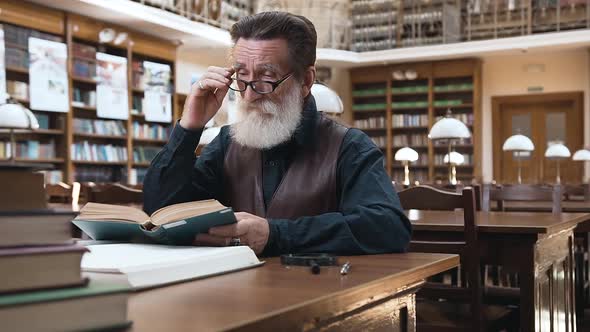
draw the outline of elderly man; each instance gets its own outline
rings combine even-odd
[[[240,243],[251,247],[256,253],[268,256],[289,253],[319,252],[341,254],[371,254],[405,251],[410,238],[411,228],[383,166],[383,154],[362,131],[344,127],[318,113],[310,89],[315,80],[316,32],[312,23],[304,17],[282,12],[266,12],[243,18],[232,27],[231,34],[234,46],[231,52],[232,67],[211,67],[193,87],[184,107],[182,118],[174,129],[168,143],[151,164],[144,183],[145,211],[150,213],[163,206],[180,202],[213,198],[234,209],[237,223],[210,229],[209,234],[199,234],[194,244],[221,246]],[[238,123],[222,128],[221,132],[196,159],[194,152],[205,124],[216,114],[229,88],[238,92]]]

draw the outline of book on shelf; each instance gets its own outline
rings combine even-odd
[[[144,100],[143,96],[133,95],[132,98],[132,114],[143,114],[143,106]]]
[[[74,42],[72,46],[73,54],[74,57],[80,59],[91,60],[91,61],[96,59],[96,54],[97,50],[96,47],[89,45]]]
[[[128,184],[133,185],[141,184],[144,180],[148,170],[148,168],[133,168],[129,170],[128,180]]]
[[[259,266],[263,264],[248,246],[212,247],[196,247],[168,246],[148,244],[99,244],[97,245],[88,245],[90,252],[82,259],[82,270],[89,272],[112,273],[124,274],[131,286],[135,289],[139,289],[157,286],[188,280],[222,274]]]
[[[78,58],[74,58],[73,63],[73,76],[83,78],[91,79],[95,79],[96,75],[96,64],[94,61],[90,61]]]
[[[384,116],[379,116],[381,117],[371,117],[363,119],[358,119],[354,120],[354,127],[361,129],[386,128],[386,121]]]
[[[18,293],[0,296],[0,320],[5,331],[89,331],[123,329],[131,324],[127,319],[127,301],[131,288],[125,283],[91,279],[87,286],[45,290],[33,292]]]
[[[94,166],[76,165],[74,172],[74,177],[75,181],[82,182],[94,182],[98,183],[113,182],[120,182],[123,178],[123,168],[105,167]]]
[[[40,173],[44,174],[45,182],[45,184],[56,184],[63,181],[63,171],[59,170],[47,170],[43,171],[40,171]]]
[[[74,86],[73,93],[73,98],[72,105],[76,107],[96,107],[96,90],[83,90]]]
[[[474,121],[474,114],[472,113],[453,113],[452,112],[451,117],[456,119],[466,124],[467,125],[473,125]],[[441,119],[445,117],[443,116],[438,116],[435,118],[435,122],[440,120]]]
[[[46,159],[51,159],[56,157],[55,145],[55,141],[51,139],[46,143],[42,143],[36,140],[16,141],[16,147],[15,156],[18,158],[33,159],[37,159],[41,158]]]
[[[446,154],[435,154],[434,157],[434,161],[435,165],[440,166],[442,166],[449,165],[443,161]],[[473,155],[471,154],[462,154],[464,161],[461,165],[463,165],[468,166],[473,164]]]
[[[424,127],[428,126],[428,114],[392,114],[392,125],[394,128],[405,127]]]
[[[39,125],[39,129],[50,129],[50,121],[49,116],[50,115],[37,112],[34,113]]]
[[[73,160],[80,161],[88,161],[111,162],[122,162],[127,161],[127,148],[124,146],[120,146],[109,144],[94,144],[87,141],[83,141],[81,142],[73,143],[71,147],[71,156]]]
[[[0,248],[0,270],[3,271],[0,275],[0,293],[37,290],[41,289],[58,288],[80,286],[86,284],[86,279],[82,277],[80,268],[82,257],[88,250],[84,247],[73,244],[67,245],[37,246],[20,246],[16,247]],[[30,224],[29,227],[35,227]]]
[[[88,203],[81,209],[79,214],[72,222],[94,240],[109,240],[154,243],[173,245],[191,245],[197,234],[206,232],[212,227],[237,223],[232,209],[224,206],[214,199],[174,204],[161,208],[149,216],[141,210],[133,207],[107,204]]]
[[[29,210],[23,210],[9,211],[2,209],[0,216],[0,247],[15,246],[40,245],[59,245],[71,242],[71,222],[78,213],[70,211],[56,211],[44,209],[45,205]],[[43,202],[45,202],[45,197],[43,196]],[[36,194],[31,193],[31,197]]]
[[[74,118],[73,124],[74,132],[77,133],[82,133],[103,135],[118,136],[126,136],[126,129],[122,121],[114,120],[96,120],[90,119]]]
[[[165,125],[142,123],[135,121],[133,124],[133,138],[157,139],[162,140],[167,140],[171,132],[172,126],[170,125]]]
[[[11,157],[12,155],[12,146],[10,142],[8,141],[0,141],[0,159],[7,159]]]
[[[371,138],[377,147],[381,148],[385,148],[386,146],[387,137],[385,136],[373,136],[369,137]]]

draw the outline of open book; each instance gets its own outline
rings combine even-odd
[[[72,222],[94,240],[105,240],[131,242],[153,243],[173,245],[191,245],[197,234],[207,232],[210,227],[231,224],[236,222],[233,210],[222,205],[217,200],[203,200],[176,204],[164,207],[156,211],[150,216],[137,208],[127,206],[93,203],[88,203],[81,209],[79,214]]]
[[[139,289],[163,285],[197,278],[201,278],[259,266],[263,264],[248,246],[211,247],[166,246],[149,244],[99,244],[86,246],[91,251],[84,256],[81,265],[83,271],[90,272],[124,274],[131,286],[135,289]]]

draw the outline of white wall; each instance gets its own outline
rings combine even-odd
[[[483,59],[482,78],[483,101],[482,110],[482,121],[483,125],[482,132],[482,172],[484,181],[489,181],[493,179],[493,158],[492,107],[491,100],[493,96],[519,95],[528,94],[527,88],[542,86],[544,93],[557,92],[584,91],[584,144],[588,145],[590,141],[590,76],[590,61],[588,53],[585,49],[538,54],[528,54],[504,56],[487,57]],[[544,64],[544,72],[531,72],[526,69],[529,64]],[[589,171],[587,167],[585,178],[589,177]]]

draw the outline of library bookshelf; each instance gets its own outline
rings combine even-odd
[[[481,177],[480,163],[481,121],[481,62],[476,59],[462,59],[458,60],[397,64],[364,68],[351,69],[351,101],[353,115],[352,126],[364,130],[382,151],[385,157],[385,167],[392,180],[399,181],[403,180],[403,165],[393,159],[395,152],[405,146],[415,149],[419,155],[419,160],[411,164],[412,179],[424,183],[447,179],[448,167],[442,162],[449,146],[428,139],[428,133],[433,124],[450,110],[453,116],[466,123],[472,133],[472,139],[453,143],[453,150],[464,155],[466,162],[457,169],[458,180],[467,182]]]
[[[12,97],[25,106],[30,107],[28,91],[29,77],[28,36],[65,43],[68,51],[67,64],[69,87],[69,110],[65,113],[50,112],[42,109],[32,109],[40,123],[40,130],[17,133],[16,159],[31,164],[40,163],[53,165],[52,172],[60,174],[55,178],[65,182],[77,181],[139,183],[151,160],[166,142],[179,113],[174,84],[176,53],[177,44],[171,41],[160,39],[105,22],[29,3],[13,0],[8,0],[0,2],[0,23],[3,27],[5,36],[7,90]],[[102,118],[97,115],[96,92],[98,82],[96,72],[97,63],[96,52],[118,56],[127,60],[128,118],[123,120]],[[143,61],[149,61],[170,66],[171,74],[166,87],[172,98],[172,121],[164,123],[146,121],[142,111],[144,91]],[[105,27],[129,34],[127,39],[117,45],[113,43],[100,43],[98,35]],[[6,158],[6,145],[8,141],[8,132],[0,130],[0,158]]]

